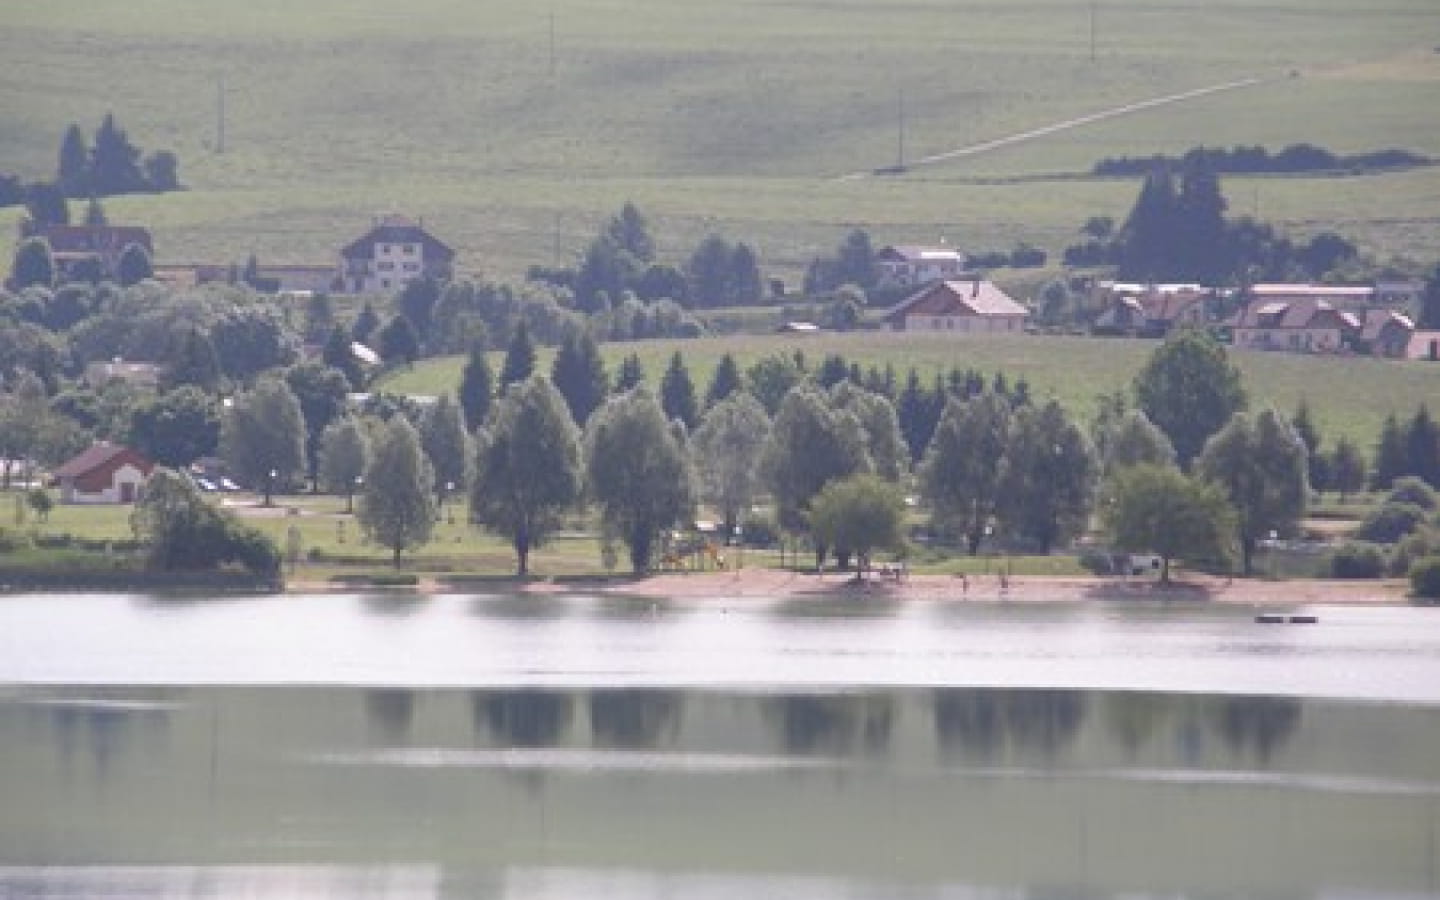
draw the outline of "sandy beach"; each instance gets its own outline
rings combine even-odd
[[[741,571],[659,573],[641,578],[579,579],[515,581],[498,579],[481,584],[452,582],[442,578],[423,577],[411,590],[427,593],[514,591],[529,593],[597,593],[664,598],[755,600],[793,599],[846,596],[888,597],[900,601],[1037,602],[1074,602],[1120,600],[1153,600],[1159,602],[1209,602],[1288,607],[1313,604],[1409,604],[1406,581],[1397,579],[1377,581],[1234,579],[1187,573],[1166,587],[1150,579],[1134,578],[1011,576],[1003,582],[998,576],[907,575],[902,581],[874,576],[860,584],[845,572],[820,574],[769,569],[748,569]],[[287,593],[305,593],[356,590],[356,586],[306,580],[302,574],[287,584]]]

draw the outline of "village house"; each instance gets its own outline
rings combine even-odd
[[[1440,331],[1432,330],[1421,331],[1417,330],[1411,334],[1404,353],[1404,358],[1412,360],[1421,360],[1433,362],[1440,361]]]
[[[1211,320],[1211,309],[1216,298],[1215,290],[1196,284],[1151,284],[1104,282],[1098,285],[1098,298],[1104,309],[1094,322],[1094,331],[1099,334],[1124,335],[1147,337],[1163,337],[1177,327],[1185,325],[1201,325]]]
[[[52,478],[59,488],[62,502],[69,504],[126,504],[136,502],[143,494],[144,488],[155,464],[134,450],[124,446],[100,442],[92,446],[53,471]]]
[[[1308,353],[1338,353],[1349,348],[1351,341],[1359,335],[1362,323],[1355,313],[1341,311],[1327,300],[1308,298],[1290,300],[1256,300],[1247,305],[1228,323],[1232,330],[1234,347],[1245,349],[1272,350]]]
[[[1029,311],[1007,295],[991,282],[978,279],[963,281],[939,281],[923,288],[886,312],[883,318],[884,326],[893,331],[904,331],[962,333],[1023,333]]]
[[[887,246],[876,253],[877,286],[883,289],[890,289],[923,285],[933,281],[956,278],[964,271],[966,262],[964,254],[953,248],[943,246],[935,247],[913,246]]]
[[[102,389],[112,381],[120,381],[132,386],[150,389],[158,388],[163,372],[163,367],[156,363],[148,362],[127,361],[121,358],[116,358],[110,361],[98,361],[87,364],[83,374],[85,382],[89,387],[97,391]]]
[[[141,247],[153,258],[154,252],[151,234],[146,228],[134,226],[94,225],[47,225],[36,233],[49,243],[57,274],[63,280],[69,278],[83,279],[89,270],[101,278],[113,278],[117,270],[119,260],[126,247],[133,245]]]
[[[453,273],[454,251],[423,228],[423,221],[417,222],[401,216],[388,216],[375,220],[369,232],[342,249],[337,280],[343,290],[357,294],[395,291],[422,275],[442,279],[449,279]]]

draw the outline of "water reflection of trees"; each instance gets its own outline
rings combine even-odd
[[[471,693],[475,731],[488,733],[499,743],[508,747],[553,747],[563,742],[573,717],[573,698],[565,692],[539,689],[522,689],[501,691],[478,691]]]
[[[1104,721],[1110,736],[1133,758],[1145,744],[1149,742],[1169,717],[1175,712],[1176,696],[1136,691],[1111,692],[1104,695]]]
[[[1292,738],[1300,723],[1302,715],[1301,701],[1295,698],[1267,696],[1236,696],[1217,699],[1213,710],[1210,723],[1233,753],[1252,754],[1262,763],[1268,762],[1274,753]]]
[[[889,694],[863,694],[787,695],[765,698],[762,702],[763,717],[774,730],[783,749],[789,753],[843,755],[858,751],[876,753],[884,751],[890,743],[895,715],[895,700]]]
[[[1074,739],[1083,724],[1087,710],[1085,695],[1076,691],[1033,689],[948,688],[935,691],[933,702],[936,732],[942,751],[992,759],[1008,747],[1020,752],[1038,751],[1048,756],[1055,754]]]
[[[48,719],[58,758],[68,768],[79,755],[88,753],[96,776],[102,783],[107,781],[117,760],[134,739],[161,736],[168,730],[174,705],[170,689],[129,689],[119,690],[97,687],[87,691],[84,697],[63,697],[41,702],[38,707]]]
[[[377,688],[364,691],[364,703],[367,720],[374,736],[391,743],[402,743],[407,738],[413,722],[415,701],[415,692],[409,689],[397,688]]]
[[[683,701],[680,692],[654,689],[593,690],[589,696],[589,710],[592,738],[595,746],[603,748],[634,749],[653,749],[673,740],[679,731]]]

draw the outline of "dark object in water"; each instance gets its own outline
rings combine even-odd
[[[1254,621],[1259,624],[1283,624],[1287,621],[1285,616],[1278,614],[1265,613],[1256,615]]]

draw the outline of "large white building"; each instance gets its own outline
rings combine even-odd
[[[342,290],[358,294],[397,291],[408,282],[425,275],[442,279],[449,279],[453,273],[454,250],[423,229],[423,223],[400,216],[389,216],[376,220],[366,234],[342,249],[339,274]]]

